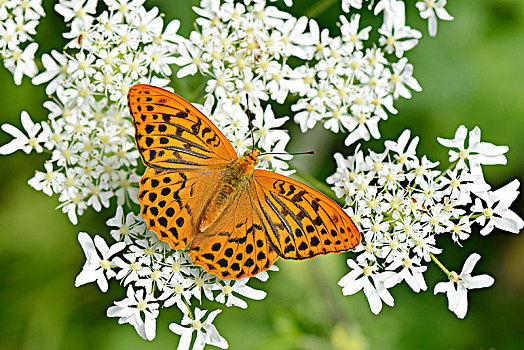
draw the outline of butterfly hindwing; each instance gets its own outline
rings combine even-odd
[[[215,223],[206,230],[203,235],[195,240],[189,252],[193,263],[204,267],[207,271],[225,279],[239,279],[244,277],[253,276],[268,269],[278,258],[266,233],[266,228],[256,204],[253,200],[254,190],[249,184],[230,204]]]
[[[267,228],[267,234],[277,253],[283,258],[301,260],[311,258],[317,255],[350,250],[356,247],[361,241],[361,235],[355,225],[343,209],[328,197],[316,190],[298,181],[273,172],[257,169],[254,176],[257,200]]]
[[[135,85],[129,89],[128,98],[128,103],[135,127],[135,137],[138,149],[146,165],[161,170],[180,170],[200,168],[205,168],[226,163],[238,157],[231,144],[212,122],[186,100],[179,96],[163,89],[147,85]]]
[[[208,202],[221,182],[224,171],[219,170],[206,172],[185,171],[165,171],[153,169],[148,167],[140,182],[139,200],[141,204],[141,213],[149,229],[155,232],[161,240],[169,243],[172,249],[182,249],[192,242],[197,233],[196,227],[205,207],[203,204]]]

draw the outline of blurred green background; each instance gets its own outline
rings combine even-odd
[[[480,252],[483,257],[474,272],[491,274],[496,280],[494,287],[469,293],[470,308],[465,320],[459,320],[448,310],[446,296],[432,294],[434,284],[445,277],[433,264],[426,275],[429,291],[417,295],[404,285],[392,289],[396,304],[394,308],[385,307],[378,316],[372,314],[363,293],[344,298],[336,282],[347,270],[344,254],[326,256],[303,262],[279,261],[280,273],[272,273],[269,283],[252,283],[269,292],[266,300],[250,302],[247,310],[227,309],[215,319],[217,327],[233,349],[515,349],[524,345],[524,239],[513,234],[496,231],[482,239],[476,231],[461,249],[444,237],[438,242],[445,250],[441,258],[448,268],[459,270],[469,253]],[[181,319],[177,310],[163,310],[158,320],[157,339],[151,343],[141,339],[130,325],[119,326],[116,319],[105,318],[105,311],[114,301],[123,298],[125,291],[113,281],[109,292],[103,295],[94,284],[76,288],[72,285],[85,260],[76,238],[79,230],[108,237],[104,223],[112,211],[95,215],[89,210],[76,227],[71,225],[64,214],[54,209],[58,201],[33,190],[26,183],[36,169],[41,169],[46,156],[18,153],[0,159],[0,263],[2,274],[0,289],[0,349],[175,349],[179,339],[166,328],[171,321]],[[484,141],[509,146],[508,166],[485,167],[486,180],[496,188],[516,178],[524,179],[524,3],[519,0],[497,1],[484,0],[472,2],[451,1],[447,8],[456,19],[452,22],[439,22],[437,38],[427,36],[426,22],[420,19],[412,1],[408,2],[408,23],[425,34],[419,45],[407,55],[415,68],[415,75],[424,90],[410,99],[395,102],[400,113],[379,125],[384,139],[396,139],[405,127],[420,136],[419,153],[446,164],[447,151],[436,143],[436,136],[451,138],[459,125],[481,126]],[[348,155],[351,150],[343,147],[343,135],[334,136],[320,127],[305,135],[299,134],[295,125],[288,123],[291,133],[290,149],[303,151],[311,148],[311,139],[315,140],[316,157],[302,157],[293,163],[298,168],[322,180],[334,171],[334,163],[330,155],[336,150]],[[20,111],[27,110],[34,120],[43,120],[47,117],[41,103],[46,99],[43,86],[33,87],[25,77],[23,86],[15,86],[9,73],[0,67],[0,89],[1,121],[20,126]],[[49,1],[44,1],[48,16],[41,22],[37,39],[41,46],[39,54],[64,45],[61,35],[64,27]],[[156,5],[166,14],[166,19],[179,18],[182,22],[181,34],[188,34],[195,17],[190,8],[196,2],[188,0],[147,1],[149,7]],[[336,4],[317,18],[321,25],[336,33],[336,22],[341,12]],[[296,0],[291,11],[298,17],[311,9],[310,0]],[[368,142],[362,147],[382,151],[381,142]],[[512,208],[522,216],[522,196]],[[0,145],[11,139],[4,133],[0,133]],[[288,108],[277,108],[280,115],[290,114]],[[368,15],[363,22],[374,21]]]

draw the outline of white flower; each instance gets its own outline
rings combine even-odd
[[[418,41],[421,37],[421,33],[418,31],[407,26],[398,27],[396,26],[383,26],[377,30],[382,35],[379,39],[379,43],[381,46],[385,46],[385,51],[388,53],[393,53],[399,58],[403,57],[405,51],[407,51],[411,49],[417,45]]]
[[[94,14],[96,10],[96,7],[98,0],[66,0],[62,1],[54,6],[55,11],[64,17],[65,22],[69,22],[73,19],[80,22],[88,22],[92,21],[93,17],[87,14]]]
[[[276,119],[270,105],[267,106],[264,112],[261,107],[255,111],[255,118],[252,122],[253,126],[256,127],[255,132],[258,137],[259,137],[258,144],[262,149],[269,151],[281,139],[288,136],[284,130],[275,129],[282,126],[289,118],[285,116]]]
[[[60,172],[53,170],[53,164],[50,162],[46,162],[44,165],[46,172],[36,171],[35,176],[28,181],[28,184],[34,188],[34,189],[42,191],[50,197],[53,193],[59,193],[62,187],[65,180],[64,175]]]
[[[62,84],[63,84],[66,77],[68,67],[67,62],[67,57],[55,50],[52,50],[51,55],[45,54],[42,55],[42,63],[44,66],[45,70],[36,76],[31,80],[34,85],[39,85],[44,83],[49,82],[46,88],[46,94],[50,95],[56,92],[57,88]]]
[[[397,142],[393,141],[387,140],[384,144],[387,149],[392,151],[396,153],[395,158],[402,164],[406,163],[410,159],[415,158],[416,150],[419,140],[418,136],[413,138],[409,145],[408,144],[410,137],[411,132],[408,128],[402,132]]]
[[[374,314],[378,314],[381,311],[383,302],[390,306],[394,306],[394,300],[384,284],[384,281],[392,276],[394,272],[388,272],[376,273],[377,265],[375,264],[370,266],[364,261],[365,267],[363,268],[360,266],[352,259],[348,259],[347,263],[351,270],[348,274],[344,276],[339,280],[338,285],[342,287],[342,291],[343,295],[352,295],[361,290],[363,290],[370,305],[371,310]]]
[[[197,333],[195,341],[192,348],[194,350],[202,350],[206,344],[216,346],[222,349],[226,349],[229,346],[225,338],[221,337],[216,328],[212,323],[216,317],[222,310],[218,309],[209,313],[206,320],[202,320],[208,310],[200,310],[199,308],[195,308],[194,313],[194,319],[190,318],[186,311],[183,317],[180,325],[176,323],[172,323],[169,325],[169,329],[176,334],[180,334],[180,339],[177,350],[188,350],[190,347],[193,331]]]
[[[483,176],[481,165],[484,164],[506,164],[507,160],[504,154],[510,149],[506,146],[496,146],[490,143],[480,141],[481,135],[481,131],[478,126],[474,127],[469,133],[469,137],[468,148],[465,147],[465,143],[467,132],[467,128],[462,124],[456,131],[454,139],[446,139],[438,137],[437,139],[440,144],[446,147],[459,149],[459,151],[449,150],[449,162],[459,161],[459,165],[465,164],[465,160],[468,160],[470,172],[475,176]]]
[[[7,69],[13,73],[14,81],[16,85],[20,85],[22,81],[23,76],[25,75],[31,78],[35,76],[38,72],[38,69],[34,61],[34,57],[37,49],[38,49],[38,43],[30,43],[23,51],[18,48],[11,52],[9,52],[9,55],[5,58],[4,63]]]
[[[121,259],[114,262],[120,269],[116,277],[117,280],[121,280],[121,283],[125,286],[130,283],[138,280],[149,273],[150,269],[144,266],[141,261],[142,256],[140,255],[141,251],[136,253],[128,253],[123,255],[123,258],[128,261],[125,261]]]
[[[436,36],[437,30],[437,18],[443,20],[450,21],[454,19],[447,11],[444,7],[446,6],[447,2],[446,0],[427,0],[423,1],[417,1],[416,6],[420,12],[420,16],[424,19],[428,19],[428,29],[430,36]]]
[[[387,270],[395,270],[402,265],[402,270],[389,278],[384,282],[386,288],[390,288],[399,283],[405,280],[407,284],[411,287],[414,292],[418,293],[427,289],[427,286],[424,279],[423,273],[427,270],[427,266],[421,266],[421,261],[420,257],[408,258],[410,257],[405,257],[401,260],[395,260],[392,264],[388,266]]]
[[[107,317],[119,317],[118,324],[128,323],[133,325],[139,335],[146,340],[153,340],[156,335],[156,319],[159,313],[158,309],[159,305],[155,302],[156,300],[152,294],[145,294],[143,289],[137,290],[136,293],[130,285],[127,290],[127,298],[120,301],[115,301],[115,306],[112,306],[107,309]],[[144,317],[142,319],[142,313]]]
[[[410,91],[408,87],[413,90],[418,92],[422,91],[422,87],[421,87],[416,79],[412,76],[413,72],[413,66],[407,63],[408,59],[406,57],[402,57],[397,63],[392,63],[392,67],[393,73],[388,68],[384,72],[384,77],[389,80],[389,84],[393,90],[393,97],[396,99],[401,96],[408,99],[412,96]]]
[[[369,32],[371,31],[372,27],[368,26],[359,31],[360,14],[353,14],[349,22],[345,16],[341,16],[339,17],[342,24],[340,28],[341,33],[342,37],[349,45],[347,49],[350,53],[354,50],[360,50],[364,47],[362,41],[368,40],[369,36]]]
[[[490,276],[485,274],[476,276],[471,276],[471,273],[476,264],[480,259],[480,255],[475,253],[470,255],[465,262],[460,275],[453,271],[449,274],[450,282],[440,282],[435,285],[434,294],[441,293],[446,293],[448,300],[448,306],[449,310],[455,313],[458,318],[464,318],[467,312],[468,307],[467,292],[468,290],[473,289],[485,288],[490,286],[494,283],[494,279]]]
[[[104,240],[104,239],[97,235],[94,237],[94,242],[88,234],[84,232],[79,232],[78,239],[86,257],[86,261],[81,271],[75,280],[75,287],[96,281],[101,291],[105,293],[108,289],[108,284],[107,280],[115,277],[116,273],[112,270],[113,264],[112,257],[126,247],[126,243],[120,242],[116,243],[109,248]]]
[[[488,235],[495,227],[513,233],[519,233],[524,226],[524,222],[516,213],[509,209],[510,206],[519,194],[518,189],[520,185],[519,181],[515,179],[510,183],[492,192],[482,193],[476,194],[486,202],[485,208],[480,199],[476,198],[474,204],[471,209],[471,211],[480,215],[474,220],[484,227],[480,230],[481,235]]]
[[[253,288],[246,285],[250,278],[244,278],[234,282],[231,287],[231,280],[223,281],[223,285],[218,283],[215,287],[216,290],[221,290],[220,294],[215,297],[216,302],[224,303],[227,307],[236,306],[242,308],[247,308],[247,303],[243,300],[234,295],[233,293],[237,293],[248,298],[255,300],[261,300],[265,298],[266,292],[259,290]]]
[[[9,124],[2,124],[1,129],[15,138],[10,142],[0,147],[0,154],[3,155],[10,154],[18,150],[22,150],[28,154],[34,149],[36,152],[41,153],[43,148],[40,143],[46,142],[49,136],[45,131],[41,133],[42,125],[33,123],[30,116],[26,111],[22,111],[21,116],[21,122],[27,134],[27,136],[15,127]]]
[[[362,0],[342,0],[342,5],[341,3],[342,9],[343,11],[347,13],[350,11],[351,7],[358,9],[361,9],[362,5]]]

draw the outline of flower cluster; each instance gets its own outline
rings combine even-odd
[[[378,45],[368,43],[371,26],[360,29],[360,15],[354,14],[350,20],[341,15],[340,36],[331,37],[327,29],[321,30],[315,20],[304,17],[296,18],[273,7],[266,7],[265,0],[245,1],[246,5],[228,0],[221,2],[216,1],[202,1],[201,7],[194,10],[201,16],[197,20],[198,28],[180,48],[181,56],[176,62],[183,66],[177,73],[178,77],[198,73],[209,77],[205,91],[215,96],[228,107],[239,103],[241,94],[248,92],[254,104],[271,99],[282,104],[290,94],[299,95],[299,99],[291,108],[295,113],[294,120],[304,132],[321,122],[325,128],[337,133],[344,131],[350,132],[345,143],[351,144],[361,139],[379,138],[378,122],[388,118],[388,113],[397,113],[392,101],[401,97],[411,98],[411,90],[421,91],[421,87],[413,76],[413,67],[403,55],[417,44],[422,33],[407,26],[405,20],[405,7],[403,1],[379,1],[375,6],[375,14],[383,13],[384,23],[378,30],[379,36]],[[428,3],[421,13],[426,18],[433,18],[433,7]],[[361,7],[361,1],[349,4],[343,1],[343,6]],[[443,5],[439,4],[437,13],[444,13]],[[239,146],[245,142],[237,137],[235,143]],[[301,63],[290,64],[290,57]],[[432,24],[429,33],[433,33]]]
[[[108,220],[107,225],[112,228],[110,234],[117,241],[110,248],[102,237],[96,236],[92,239],[87,233],[81,232],[78,238],[86,256],[86,261],[75,282],[77,286],[96,281],[101,291],[105,293],[108,289],[108,280],[114,278],[127,289],[127,297],[117,302],[107,310],[107,317],[119,317],[119,323],[128,323],[134,326],[138,334],[145,339],[152,340],[156,333],[156,321],[160,307],[166,308],[175,305],[182,311],[183,316],[180,324],[172,323],[169,328],[175,333],[181,335],[179,349],[186,348],[191,341],[191,333],[197,330],[196,344],[211,344],[223,348],[227,348],[227,341],[220,336],[212,323],[213,319],[222,310],[216,309],[210,313],[204,323],[201,319],[207,310],[193,309],[191,305],[201,305],[204,300],[215,301],[228,307],[234,306],[246,309],[247,304],[240,296],[260,301],[266,296],[266,292],[246,286],[250,278],[246,278],[236,281],[222,280],[193,265],[188,254],[182,250],[171,250],[167,244],[159,240],[156,234],[148,230],[142,217],[131,212],[125,214],[123,208],[119,205],[115,217]],[[268,272],[262,272],[255,277],[262,281],[268,281]],[[270,270],[278,270],[274,265]]]
[[[6,67],[13,75],[15,84],[20,85],[24,75],[31,77],[37,74],[38,69],[35,63],[35,54],[38,48],[38,43],[32,42],[41,17],[46,16],[41,4],[43,0],[10,0],[0,2],[0,53]]]
[[[350,132],[345,143],[349,145],[361,139],[379,138],[378,122],[388,118],[388,113],[397,113],[392,101],[401,97],[411,98],[411,90],[421,91],[421,87],[413,76],[413,67],[403,55],[417,44],[422,34],[406,25],[404,3],[400,1],[379,1],[375,6],[375,14],[383,13],[384,23],[377,31],[380,35],[378,46],[367,43],[372,26],[360,28],[360,15],[354,14],[350,20],[341,15],[340,36],[331,37],[327,29],[321,30],[315,20],[304,17],[296,18],[273,7],[264,7],[266,1],[260,0],[246,6],[241,3],[204,1],[195,10],[201,16],[197,21],[199,28],[190,34],[190,40],[181,46],[180,64],[185,66],[177,72],[179,77],[198,72],[210,77],[205,90],[213,94],[227,105],[232,105],[228,100],[239,101],[239,94],[248,91],[255,102],[271,99],[282,104],[291,93],[298,94],[301,98],[290,108],[295,112],[294,121],[299,124],[303,133],[320,122],[326,128],[336,133],[344,131]],[[433,7],[428,2],[420,14],[430,19],[430,34],[436,32]],[[361,8],[361,1],[349,3],[343,0],[343,8],[348,11],[350,6]],[[299,59],[301,64],[289,64],[289,58]],[[442,14],[444,5],[439,4],[437,13]]]
[[[177,50],[177,37],[178,21],[171,21],[164,30],[162,18],[158,16],[158,8],[147,10],[141,5],[144,1],[135,1],[129,4],[107,0],[107,9],[98,14],[95,13],[97,1],[62,1],[54,7],[69,24],[70,31],[63,35],[70,40],[65,53],[54,51],[41,57],[45,70],[33,78],[33,84],[47,83],[46,92],[52,99],[43,104],[49,111],[48,121],[33,125],[26,113],[22,112],[22,123],[30,137],[23,137],[21,132],[10,132],[16,139],[1,149],[4,154],[23,148],[27,151],[32,148],[41,153],[42,146],[52,154],[44,166],[46,172],[38,171],[28,184],[49,195],[59,194],[60,207],[73,223],[77,222],[77,217],[89,206],[98,211],[110,205],[110,199],[115,196],[119,205],[130,201],[137,202],[139,176],[136,172],[138,154],[133,141],[134,132],[126,105],[127,90],[135,83],[140,82],[164,86],[170,81],[165,78],[171,74],[170,65]],[[4,125],[4,131],[14,131],[12,126]]]
[[[482,226],[481,235],[488,235],[494,228],[517,233],[524,227],[524,221],[508,208],[518,195],[519,181],[515,180],[495,191],[483,180],[481,164],[505,164],[508,148],[480,141],[480,129],[476,126],[469,134],[468,147],[464,147],[468,129],[460,125],[453,140],[438,138],[441,145],[459,149],[450,151],[451,166],[445,171],[436,170],[438,162],[432,162],[425,156],[420,158],[416,155],[417,137],[410,140],[410,131],[404,131],[397,141],[385,141],[385,152],[380,153],[370,152],[366,157],[359,148],[354,155],[346,158],[339,154],[335,155],[338,171],[326,180],[332,184],[337,196],[344,199],[353,220],[360,226],[364,241],[355,251],[357,259],[347,261],[351,271],[339,281],[344,295],[351,295],[363,289],[373,313],[381,312],[382,302],[393,307],[394,301],[388,289],[404,281],[417,293],[427,289],[423,274],[427,268],[425,264],[433,260],[451,278],[449,283],[435,285],[435,292],[446,292],[449,299],[449,309],[462,319],[467,313],[466,289],[489,287],[494,281],[489,277],[470,277],[473,265],[481,256],[473,255],[467,260],[461,275],[448,271],[435,256],[443,252],[437,245],[437,236],[449,236],[459,246],[470,237],[474,223]]]

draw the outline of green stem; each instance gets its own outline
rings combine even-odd
[[[194,320],[194,317],[190,307],[187,302],[184,298],[182,298],[188,310],[188,314],[190,318],[190,319]]]
[[[430,251],[429,254],[432,259],[449,278],[450,274],[449,270],[433,255]]]
[[[325,0],[323,1],[318,2],[307,11],[306,11],[305,15],[309,18],[315,18],[317,17],[324,12],[336,2],[339,0]]]
[[[454,168],[458,162],[458,159],[452,163],[443,171],[435,178],[435,182],[437,182],[439,179],[440,178],[446,174],[447,174],[447,170],[451,170],[454,169]]]
[[[315,178],[303,172],[296,170],[295,174],[291,175],[291,177],[303,182],[325,194],[332,199],[341,206],[345,206],[345,200],[342,198],[337,198],[333,190],[326,183],[322,182]]]

